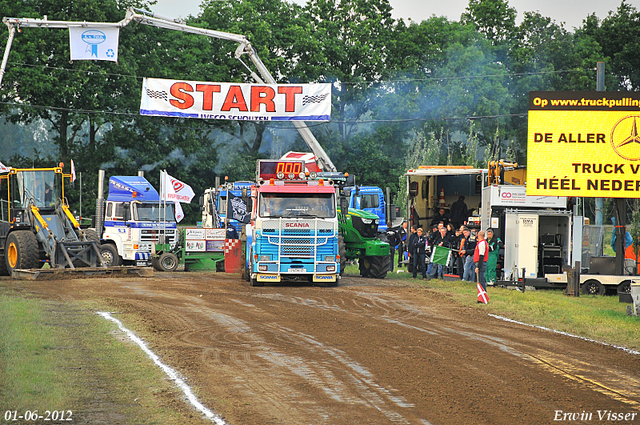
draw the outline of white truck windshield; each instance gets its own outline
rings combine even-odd
[[[154,222],[163,221],[175,222],[175,217],[174,206],[171,202],[166,204],[166,214],[160,209],[158,204],[136,204],[137,214],[137,221],[150,221]]]
[[[336,217],[335,194],[330,193],[310,194],[265,193],[260,195],[260,202],[259,211],[260,217],[267,218],[283,218],[306,217],[331,218]]]

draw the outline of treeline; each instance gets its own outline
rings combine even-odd
[[[312,0],[303,6],[281,0],[204,0],[200,14],[187,20],[188,25],[246,35],[267,67],[279,82],[332,82],[332,122],[311,125],[311,130],[339,169],[357,175],[358,183],[401,188],[400,177],[407,168],[422,164],[465,164],[483,166],[487,160],[500,158],[526,163],[527,100],[531,90],[595,90],[597,61],[606,62],[606,90],[638,90],[640,82],[640,16],[636,8],[624,2],[606,17],[585,16],[580,28],[570,29],[539,13],[525,12],[521,23],[516,23],[516,11],[503,0],[472,0],[458,22],[437,16],[421,22],[393,20],[388,0]],[[247,68],[232,56],[237,46],[231,42],[135,24],[120,30],[119,62],[69,61],[69,34],[65,29],[27,28],[16,34],[0,94],[1,117],[7,125],[0,127],[0,162],[14,166],[50,165],[74,160],[83,176],[83,211],[93,209],[98,168],[107,169],[107,175],[132,175],[142,168],[155,186],[161,169],[190,184],[198,194],[214,184],[215,176],[229,176],[230,181],[253,179],[256,159],[278,157],[289,150],[308,150],[295,130],[286,124],[143,117],[139,112],[142,77],[222,82],[253,82]],[[147,0],[36,0],[32,1],[0,0],[0,8],[6,16],[71,21],[120,21],[128,7],[150,10]],[[197,204],[185,207],[190,222],[197,220]],[[2,46],[6,46],[8,31],[5,25],[0,30]],[[69,201],[78,203],[76,190]]]

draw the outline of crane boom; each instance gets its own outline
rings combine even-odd
[[[154,13],[132,8],[128,8],[124,19],[118,22],[51,21],[46,18],[42,19],[4,17],[3,22],[8,26],[10,34],[6,47],[0,71],[0,88],[2,85],[2,81],[15,30],[21,27],[52,28],[92,27],[115,28],[122,28],[134,21],[143,24],[160,28],[173,30],[231,41],[239,44],[234,55],[250,72],[252,77],[257,83],[278,84],[257,54],[246,36],[185,25],[180,19],[172,19]],[[324,171],[336,172],[337,170],[328,156],[304,121],[294,121],[294,125],[305,142],[315,155],[320,167]],[[243,54],[247,54],[260,74],[259,76],[240,60]]]

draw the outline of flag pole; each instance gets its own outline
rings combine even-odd
[[[79,179],[80,191],[79,198],[80,196],[80,200],[79,215],[81,219],[82,217],[82,172],[79,172]]]

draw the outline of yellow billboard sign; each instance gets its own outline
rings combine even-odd
[[[527,167],[527,195],[632,198],[640,198],[640,93],[628,92],[530,92],[528,124]]]

